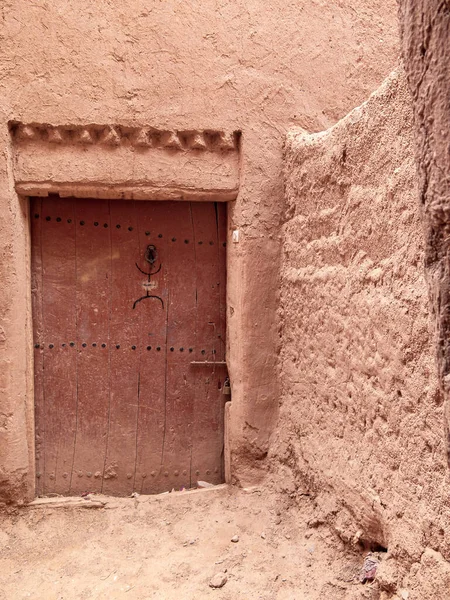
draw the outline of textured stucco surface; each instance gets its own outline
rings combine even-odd
[[[230,427],[233,478],[243,483],[255,482],[266,470],[269,437],[277,418],[278,397],[277,360],[278,340],[276,315],[279,274],[279,224],[283,209],[282,148],[285,131],[294,124],[315,132],[330,126],[375,89],[398,60],[396,9],[395,0],[360,0],[348,4],[339,0],[312,0],[306,3],[256,0],[206,0],[200,3],[151,0],[49,2],[45,0],[5,0],[0,9],[2,40],[0,47],[0,135],[2,146],[0,169],[1,317],[4,336],[0,349],[0,371],[2,378],[2,420],[0,424],[0,488],[3,499],[19,498],[33,493],[29,459],[33,449],[31,367],[26,361],[31,338],[24,324],[30,313],[27,299],[26,218],[14,189],[7,121],[61,125],[105,124],[131,126],[148,125],[162,129],[176,130],[209,129],[241,132],[240,192],[230,211],[230,229],[240,229],[240,243],[229,245],[228,295],[229,363],[233,392]],[[77,158],[81,181],[86,162]]]
[[[399,13],[405,66],[414,106],[416,130],[416,150],[419,173],[420,199],[424,209],[426,225],[426,269],[430,284],[431,302],[437,333],[438,362],[440,381],[446,401],[446,427],[448,462],[450,466],[450,295],[449,233],[450,227],[450,126],[449,103],[450,99],[450,3],[446,0],[434,0],[420,1],[401,0]]]
[[[419,178],[419,194],[425,218],[425,268],[430,290],[430,306],[434,323],[439,382],[444,401],[445,448],[447,457],[447,465],[450,465],[450,347],[449,342],[450,320],[450,267],[449,263],[450,199],[450,115],[449,111],[450,93],[450,3],[446,0],[399,0],[399,13],[403,55],[415,118],[415,147]],[[449,596],[450,578],[449,551],[445,550],[446,563],[437,552],[424,552],[417,574],[413,573],[412,583],[416,585],[421,598],[425,599]],[[445,511],[449,500],[445,498]],[[448,520],[444,529],[448,530]]]
[[[424,268],[424,240],[414,155],[414,136],[409,92],[403,71],[393,73],[371,98],[328,131],[309,136],[297,130],[289,134],[286,147],[286,221],[283,227],[283,249],[281,271],[281,396],[280,421],[273,449],[277,475],[287,490],[313,493],[317,498],[319,520],[331,522],[343,539],[388,548],[388,556],[379,577],[387,595],[406,586],[410,600],[447,597],[450,550],[450,512],[443,426],[443,399],[438,386],[432,320],[428,310],[428,291]]]

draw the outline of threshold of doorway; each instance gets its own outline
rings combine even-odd
[[[58,496],[37,498],[26,505],[28,508],[71,508],[110,509],[119,507],[132,502],[136,505],[148,502],[158,502],[200,494],[204,495],[207,494],[224,492],[226,490],[231,491],[232,487],[228,483],[224,483],[204,488],[199,488],[180,491],[171,491],[150,495],[143,495],[134,493],[129,497],[122,497],[108,496],[100,494],[89,494],[85,497],[75,496]]]

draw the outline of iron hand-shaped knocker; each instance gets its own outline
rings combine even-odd
[[[161,303],[163,309],[164,307],[164,303],[161,297],[154,295],[149,295],[151,276],[157,274],[161,269],[162,265],[161,263],[157,270],[152,272],[150,266],[150,272],[146,272],[141,269],[137,263],[135,263],[137,268],[140,272],[148,277],[146,294],[135,301],[133,305],[133,309],[135,309],[137,304],[143,300],[150,298],[158,299]],[[155,245],[148,245],[146,249],[144,257],[147,262],[152,266],[156,262],[157,258],[157,251]]]

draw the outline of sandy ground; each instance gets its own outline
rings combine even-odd
[[[343,544],[325,527],[313,528],[307,525],[313,518],[313,507],[310,497],[302,497],[295,505],[289,500],[260,489],[242,490],[219,486],[211,489],[123,499],[96,496],[106,503],[103,508],[24,508],[0,516],[0,598],[7,600],[30,598],[35,600],[156,599],[171,600],[209,598],[220,600],[244,599],[273,600],[297,600],[373,598],[371,584],[361,585],[357,580],[364,554],[345,554]],[[227,581],[221,589],[213,589],[208,585],[214,574],[226,572]],[[240,541],[231,541],[237,535]]]

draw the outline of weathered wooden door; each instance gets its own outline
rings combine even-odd
[[[132,492],[149,493],[192,486],[199,480],[223,482],[223,420],[225,368],[225,289],[226,222],[225,205],[212,203],[120,201],[48,198],[31,199],[32,251],[37,487],[38,495],[95,492],[126,496]]]

